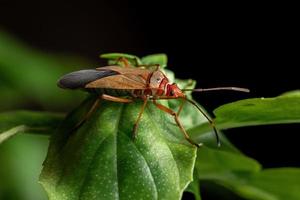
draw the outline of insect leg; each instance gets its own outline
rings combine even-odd
[[[182,132],[183,133],[186,140],[193,145],[197,146],[195,147],[199,147],[202,145],[200,144],[195,143],[197,142],[192,141],[192,140],[183,127],[178,117],[177,113],[163,105],[158,103],[154,100],[153,101],[154,105],[161,110],[173,116],[174,116],[174,118],[176,122],[176,123],[179,127]]]
[[[220,139],[216,128],[214,123],[213,119],[212,119],[204,112],[202,108],[198,106],[195,102],[189,99],[185,98],[183,99],[187,100],[190,103],[194,105],[204,116],[208,121],[213,129],[214,132],[216,137],[218,147],[222,146],[221,145]]]
[[[99,104],[100,99],[98,98],[97,98],[89,110],[79,122],[72,128],[70,132],[72,132],[79,128],[92,114],[95,111]]]
[[[146,98],[144,98],[144,101],[140,111],[137,119],[135,123],[134,122],[133,133],[133,139],[135,139],[137,135],[137,131],[138,125],[142,117],[142,115],[146,106],[146,105],[148,101],[148,99]]]
[[[102,94],[100,98],[105,100],[121,103],[129,103],[133,102],[133,100],[125,98],[117,97],[105,94]]]
[[[117,63],[123,64],[121,65],[125,67],[130,67],[130,64],[126,58],[122,57],[121,57],[117,59]]]
[[[137,119],[135,123],[134,122],[133,131],[133,139],[135,139],[137,134],[136,135],[137,131],[138,125],[140,121],[145,108],[148,100],[147,98],[144,98],[144,101],[141,109]],[[124,98],[116,97],[105,94],[102,94],[101,98],[106,100],[115,102],[124,103],[129,103],[133,102],[133,100]]]
[[[102,94],[101,96],[97,98],[89,110],[79,122],[72,128],[70,132],[72,132],[79,128],[83,123],[89,119],[89,118],[99,105],[100,99],[104,99],[110,101],[124,103],[129,103],[134,102],[130,99],[127,99],[118,97],[110,96],[111,95]]]
[[[187,99],[183,98],[180,100],[182,101],[178,111],[177,114],[178,117],[181,112],[186,101],[186,100]]]

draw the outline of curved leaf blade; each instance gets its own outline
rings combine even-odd
[[[167,66],[167,60],[168,62],[167,55],[162,53],[160,54],[154,54],[148,55],[144,57],[141,58],[142,63],[146,65],[153,65],[158,64],[163,68]]]
[[[193,194],[195,199],[196,200],[201,200],[202,198],[201,199],[200,188],[200,182],[197,176],[197,170],[195,167],[194,172],[194,179],[188,186],[185,191],[185,192],[189,192]]]
[[[122,57],[128,59],[135,59],[138,57],[136,56],[131,54],[119,53],[104,53],[106,54],[101,54],[100,57],[101,58],[112,60],[114,60]]]
[[[223,105],[214,110],[214,113],[216,117],[215,122],[217,128],[221,130],[226,129],[239,127],[260,125],[275,124],[300,123],[300,91],[293,91],[280,96],[272,98],[256,98],[243,100]],[[197,126],[190,130],[191,134],[195,137],[197,137],[203,133],[207,132],[210,128],[208,123]]]
[[[198,150],[196,164],[195,168],[197,169],[198,176],[200,179],[211,180],[221,175],[224,176],[228,175],[229,176],[232,171],[251,172],[257,172],[261,170],[261,165],[255,160],[244,155],[226,151],[217,150],[204,146]]]
[[[273,169],[268,169],[264,170],[260,173],[256,173],[248,177],[248,184],[253,187],[257,188],[260,190],[270,194],[270,196],[276,197],[272,199],[284,200],[287,199],[292,200],[296,200],[300,199],[300,169],[298,168],[275,168]],[[244,194],[247,194],[245,190]]]
[[[103,101],[98,109],[86,123],[75,132],[65,138],[66,130],[62,129],[53,136],[49,149],[49,152],[40,179],[49,196],[50,200],[55,199],[163,199],[180,199],[183,192],[187,185],[192,179],[193,170],[196,154],[196,148],[187,143],[182,136],[177,126],[174,125],[173,119],[159,110],[150,103],[148,104],[139,126],[137,139],[133,143],[132,136],[132,128],[140,109],[141,103],[125,105]]]
[[[296,168],[278,168],[262,170],[261,165],[256,161],[246,156],[239,154],[217,150],[205,147],[202,147],[198,152],[195,168],[195,172],[197,173],[197,177],[201,180],[212,181],[225,187],[231,190],[242,197],[255,200],[281,200],[288,199],[295,200],[300,198],[300,169]]]
[[[107,59],[109,64],[114,64],[118,63],[116,61],[120,58],[126,58],[133,66],[137,65],[141,65],[142,63],[139,57],[131,54],[119,53],[108,53],[104,54],[101,54],[100,57],[101,58]]]
[[[273,169],[268,169],[253,173],[249,172],[244,172],[232,171],[230,176],[225,174],[215,177],[214,181],[219,184],[231,190],[240,196],[247,199],[256,200],[283,200],[287,199],[292,200],[298,200],[300,197],[300,181],[299,183],[300,176],[300,172],[299,168],[275,168]]]

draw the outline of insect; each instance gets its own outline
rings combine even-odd
[[[58,86],[65,89],[83,89],[89,92],[98,94],[99,96],[85,116],[76,126],[77,127],[81,125],[93,112],[99,104],[100,99],[122,103],[131,103],[138,99],[144,100],[142,106],[133,127],[133,138],[136,138],[137,134],[138,125],[148,101],[152,101],[157,108],[173,116],[177,125],[178,125],[186,140],[193,145],[199,147],[200,145],[193,141],[185,130],[178,117],[186,101],[195,106],[206,118],[211,125],[215,133],[218,145],[220,145],[219,137],[213,121],[195,102],[187,98],[184,91],[197,91],[199,92],[215,90],[233,90],[247,92],[249,89],[233,87],[225,87],[202,89],[188,89],[182,90],[174,83],[170,83],[165,74],[159,69],[159,65],[156,65],[154,70],[148,66],[132,67],[125,58],[119,59],[124,63],[124,67],[118,66],[109,66],[93,69],[89,69],[72,72],[61,77],[58,81]],[[174,111],[156,101],[162,99],[182,99],[182,102],[177,112]]]

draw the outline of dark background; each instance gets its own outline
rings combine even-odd
[[[86,68],[100,66],[104,62],[97,58],[100,53],[115,52],[122,52],[134,54],[141,56],[153,53],[167,53],[169,60],[169,68],[175,71],[178,78],[192,78],[198,81],[198,87],[232,86],[246,87],[251,90],[251,94],[241,94],[233,92],[222,92],[194,94],[195,98],[210,111],[222,104],[240,99],[254,97],[272,97],[291,90],[299,89],[299,85],[297,69],[299,65],[299,20],[296,20],[296,12],[292,9],[294,5],[268,4],[219,4],[207,5],[189,2],[171,3],[164,3],[160,1],[127,2],[123,1],[103,1],[96,3],[69,3],[62,1],[57,4],[41,2],[12,3],[3,1],[0,5],[0,27],[34,47],[45,52],[74,53],[86,57],[98,64]],[[230,130],[224,133],[245,153],[261,162],[264,167],[300,166],[300,161],[298,157],[298,143],[299,125],[275,125],[254,127]]]

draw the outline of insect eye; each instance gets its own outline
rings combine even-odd
[[[161,81],[161,78],[157,78],[156,81],[159,82]]]

